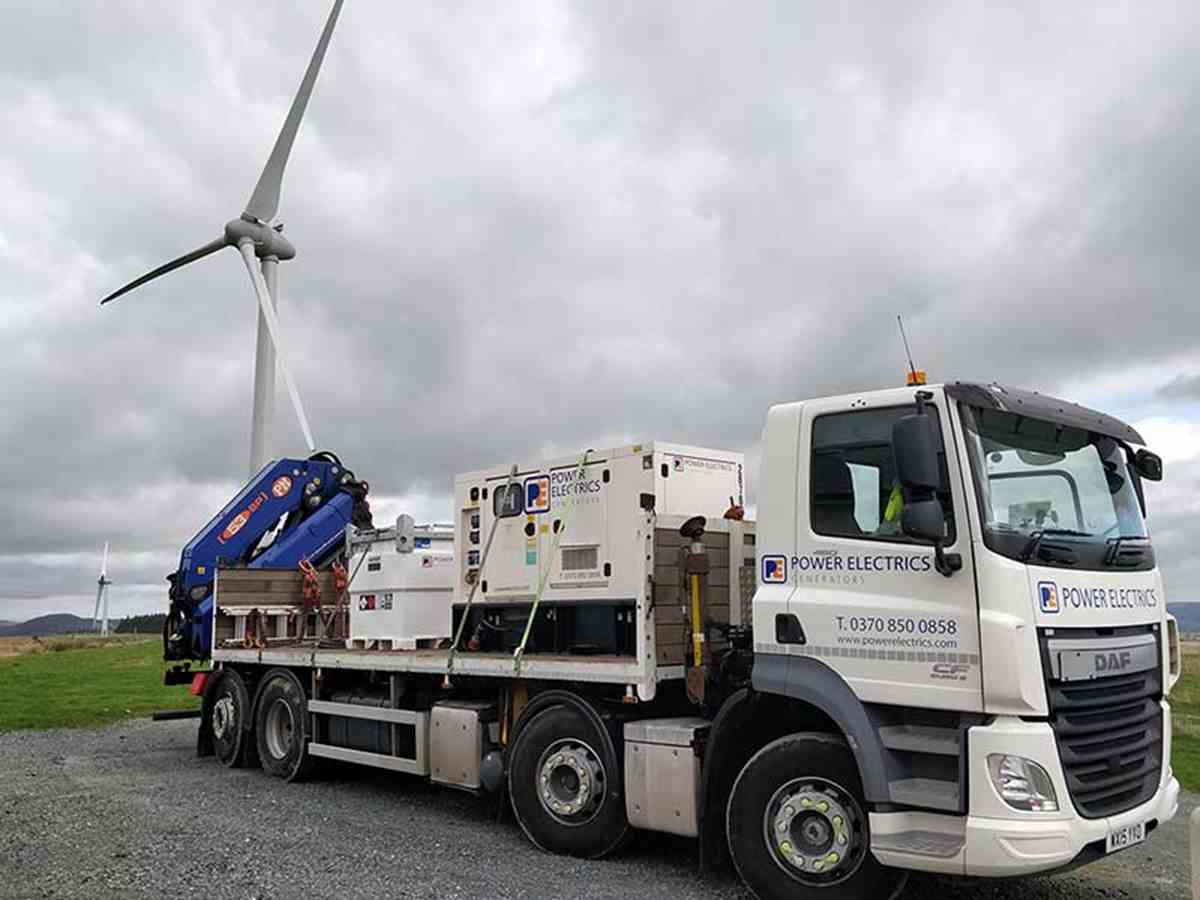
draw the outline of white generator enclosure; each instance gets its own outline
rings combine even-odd
[[[348,648],[415,649],[421,641],[431,642],[450,636],[452,587],[455,577],[453,528],[448,525],[415,526],[411,517],[402,514],[393,528],[365,530],[347,528],[347,557],[357,569],[349,588],[349,627]]]
[[[644,534],[638,538],[638,523],[650,511],[660,516],[702,516],[719,521],[732,504],[744,504],[744,456],[740,453],[652,441],[590,452],[581,466],[582,454],[516,466],[502,466],[457,476],[455,483],[457,570],[454,603],[464,603],[475,580],[481,581],[473,602],[500,603],[532,600],[545,575],[544,603],[637,597],[643,588],[647,551]],[[495,519],[499,519],[485,572],[480,573],[484,544]]]

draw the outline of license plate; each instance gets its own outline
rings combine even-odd
[[[1108,834],[1106,842],[1106,852],[1111,853],[1131,847],[1144,841],[1146,833],[1145,823],[1138,823],[1129,825],[1113,830]]]

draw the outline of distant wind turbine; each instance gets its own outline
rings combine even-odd
[[[109,631],[109,586],[113,583],[107,576],[107,564],[109,549],[109,545],[107,541],[104,546],[100,573],[97,582],[98,588],[92,622],[93,631],[98,629],[102,635],[108,635]],[[98,618],[102,610],[102,619]]]

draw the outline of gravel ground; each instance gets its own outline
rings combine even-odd
[[[256,771],[226,771],[211,759],[194,759],[195,721],[164,723],[133,721],[94,731],[17,732],[0,738],[0,897],[137,897],[202,896],[206,898],[377,897],[432,898],[502,897],[611,898],[748,898],[729,873],[698,875],[694,867],[695,842],[645,834],[611,861],[587,862],[545,855],[532,848],[509,818],[497,826],[495,801],[431,787],[415,779],[351,767],[326,768],[310,783],[287,786]],[[999,883],[914,877],[904,898],[1035,900],[1106,897],[1144,900],[1188,897],[1186,816],[1200,799],[1191,794],[1177,819],[1154,834],[1147,844],[1071,874]]]

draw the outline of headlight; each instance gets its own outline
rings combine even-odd
[[[208,584],[200,584],[192,587],[189,591],[189,598],[194,602],[198,602],[202,600],[207,596],[209,588]]]
[[[315,509],[321,502],[321,497],[315,494],[308,497],[305,504],[311,509]]]
[[[997,754],[990,754],[987,759],[989,772],[993,783],[1000,795],[1011,808],[1027,811],[1055,812],[1059,809],[1055,790],[1047,771],[1036,763],[1023,757]]]

